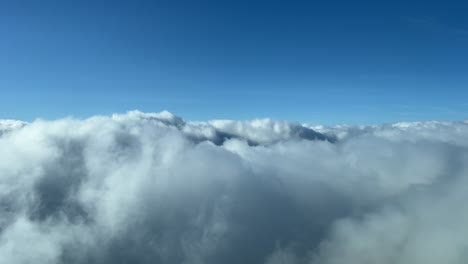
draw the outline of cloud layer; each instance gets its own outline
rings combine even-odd
[[[468,199],[468,122],[436,122],[402,123],[373,126],[344,126],[328,127],[270,120],[188,122],[167,112],[147,113],[133,111],[122,115],[98,116],[83,120],[69,118],[52,121],[39,120],[29,123],[8,120],[0,121],[0,263],[155,263],[212,264],[249,263],[281,264],[285,263],[330,264],[402,263],[406,264],[465,263],[468,256],[468,211],[465,204]]]

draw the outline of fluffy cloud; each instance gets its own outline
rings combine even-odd
[[[468,212],[464,205],[468,199],[468,124],[464,122],[437,122],[403,123],[374,126],[344,126],[328,127],[271,120],[188,122],[167,112],[147,113],[133,111],[126,114],[93,117],[85,120],[67,119],[52,121],[38,120],[28,124],[16,121],[0,121],[0,263],[224,263],[308,264],[367,263],[464,263],[468,250]]]
[[[0,136],[5,133],[9,132],[9,131],[18,129],[26,125],[26,123],[21,121],[13,120],[0,120]]]

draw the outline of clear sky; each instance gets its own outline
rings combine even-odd
[[[168,110],[187,119],[203,120],[216,118],[247,119],[258,117],[268,117],[326,124],[347,123],[376,123],[436,119],[459,120],[468,118],[468,1],[194,1],[143,1],[1,0],[0,8],[0,118],[32,120],[38,117],[50,119],[66,116],[84,117],[136,109],[147,111]]]

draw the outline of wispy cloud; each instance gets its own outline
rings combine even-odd
[[[424,17],[426,18],[418,17],[406,17],[404,18],[410,26],[421,29],[444,33],[459,35],[464,36],[468,36],[468,28],[465,28],[464,25],[456,26],[449,25],[441,21],[434,18]]]

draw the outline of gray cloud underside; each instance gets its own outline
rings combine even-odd
[[[468,124],[464,122],[436,122],[402,123],[374,126],[344,126],[328,127],[269,120],[188,122],[167,112],[147,113],[133,111],[123,115],[98,116],[83,120],[69,118],[53,121],[35,121],[30,123],[8,120],[0,121],[0,263],[108,263],[259,264],[303,263],[314,264],[466,263],[468,257],[468,159]]]

